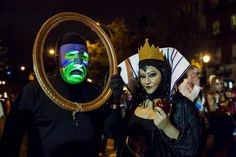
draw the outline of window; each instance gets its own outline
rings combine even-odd
[[[218,7],[219,5],[219,0],[211,0],[211,8],[214,9]]]
[[[191,11],[192,15],[197,15],[199,12],[199,6],[198,2],[193,2],[189,5],[191,6]]]
[[[216,53],[215,57],[216,57],[214,62],[217,64],[220,64],[221,63],[222,53],[221,47],[218,47],[216,50],[216,51],[215,55]]]
[[[217,21],[213,22],[212,26],[213,34],[214,35],[216,35],[220,33],[220,21],[219,20],[215,20]]]
[[[234,15],[231,15],[230,19],[231,17],[231,28],[232,30],[236,30],[236,14],[232,14]]]
[[[236,43],[233,43],[232,46],[232,58],[235,59],[236,59]]]

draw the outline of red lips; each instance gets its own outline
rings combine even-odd
[[[156,106],[160,107],[166,114],[168,114],[170,110],[170,103],[168,101],[164,100],[159,100],[156,102]]]

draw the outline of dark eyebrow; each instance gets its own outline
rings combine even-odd
[[[157,73],[159,72],[153,70],[149,72],[148,71],[148,75],[150,73]]]
[[[157,74],[159,72],[153,71],[151,71],[147,73],[148,74],[153,73]],[[140,74],[145,75],[144,73],[143,73],[139,72],[139,75],[142,75]]]

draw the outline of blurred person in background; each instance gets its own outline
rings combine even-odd
[[[186,77],[183,81],[178,87],[180,93],[184,96],[191,100],[195,105],[197,109],[198,109],[200,113],[206,111],[205,102],[206,101],[205,98],[203,91],[203,87],[200,86],[200,76],[201,72],[199,68],[195,66],[191,65],[186,72]]]
[[[231,107],[230,98],[227,96],[226,91],[224,85],[224,79],[218,76],[216,76],[212,78],[209,88],[209,90],[207,93],[207,102],[209,110],[209,138],[211,138],[212,142],[212,144],[209,151],[209,157],[213,157],[217,155],[223,154],[228,155],[230,154],[229,147],[232,143],[231,143],[233,139],[232,136],[234,129],[234,122],[233,117],[231,113]]]
[[[204,86],[203,88],[200,84],[200,78],[201,72],[199,68],[197,66],[191,65],[186,72],[186,76],[183,80],[178,87],[179,92],[193,102],[196,108],[198,109],[199,115],[201,117],[202,121],[204,124],[202,130],[203,128],[203,134],[202,152],[202,156],[205,156],[206,152],[206,146],[207,130],[209,125],[208,122],[208,114],[207,116],[208,110],[206,106],[206,100],[204,92]]]

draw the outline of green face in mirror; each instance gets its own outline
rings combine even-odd
[[[60,73],[64,81],[70,84],[76,84],[80,83],[86,78],[87,74],[87,70],[89,57],[88,55],[87,48],[85,45],[77,44],[65,44],[60,47],[60,69]]]

